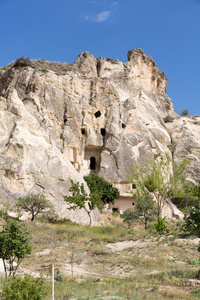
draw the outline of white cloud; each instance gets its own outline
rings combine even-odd
[[[100,13],[95,17],[95,21],[98,22],[103,22],[107,20],[110,16],[111,15],[110,11],[104,11]]]
[[[91,21],[100,23],[104,22],[110,18],[111,14],[111,12],[109,11],[103,11],[101,12],[95,16],[93,15],[85,15],[84,18],[86,21]]]

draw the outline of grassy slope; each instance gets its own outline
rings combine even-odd
[[[141,223],[135,223],[133,228],[128,229],[126,225],[120,222],[118,218],[110,218],[109,224],[103,227],[90,227],[77,225],[67,221],[59,224],[44,223],[43,221],[38,219],[34,222],[27,221],[27,225],[32,233],[32,241],[33,247],[32,254],[22,262],[21,268],[46,275],[50,275],[51,265],[55,263],[55,274],[58,269],[61,275],[56,275],[57,280],[62,279],[61,282],[55,280],[55,299],[89,299],[94,300],[102,297],[117,296],[123,299],[197,299],[200,297],[200,289],[185,286],[188,279],[196,277],[198,266],[189,264],[188,256],[194,259],[199,257],[197,246],[185,241],[181,245],[181,240],[173,242],[181,230],[174,223],[169,223],[170,233],[168,238],[169,242],[164,238],[155,233],[152,226],[146,233]],[[116,251],[107,246],[119,241],[135,241],[135,245],[125,249]],[[51,299],[51,281],[47,281],[49,292],[47,299]],[[73,279],[70,271],[72,259],[73,261],[74,275]],[[49,253],[43,255],[45,249],[48,249]]]

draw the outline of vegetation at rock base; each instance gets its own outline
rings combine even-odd
[[[186,219],[183,227],[185,231],[190,233],[191,234],[198,235],[196,236],[200,237],[200,207],[196,206],[197,207],[192,207],[189,212],[189,213],[186,217]]]
[[[130,208],[124,211],[121,217],[122,217],[123,221],[127,223],[129,226],[130,228],[133,223],[134,219],[138,219],[144,224],[145,228],[145,230],[147,230],[147,226],[149,222],[155,219],[156,212],[157,210],[157,206],[155,202],[156,201],[153,201],[152,197],[149,197],[144,199],[142,198],[138,198],[133,210]]]
[[[29,194],[29,195],[22,197],[18,198],[16,206],[19,212],[21,209],[31,214],[31,220],[33,221],[38,214],[45,214],[50,213],[54,214],[53,205],[41,194]]]
[[[79,182],[75,183],[71,179],[71,186],[69,190],[72,194],[72,196],[64,196],[64,200],[70,205],[69,210],[74,210],[78,208],[81,209],[83,208],[87,213],[89,217],[89,224],[90,226],[92,221],[91,216],[91,212],[97,207],[97,203],[99,200],[96,195],[97,194],[92,194],[92,193],[88,195],[86,191],[85,190],[83,183],[80,184]]]
[[[167,229],[167,225],[166,227],[165,221],[166,217],[163,217],[159,216],[157,222],[153,224],[157,232],[161,233],[160,234],[165,232]]]
[[[110,183],[103,178],[98,175],[94,173],[92,173],[87,176],[84,176],[84,178],[90,190],[91,194],[92,194],[99,200],[97,204],[97,206],[102,212],[102,209],[106,203],[110,203],[114,204],[114,199],[116,199],[120,197],[120,195],[119,190]]]
[[[176,194],[172,195],[171,199],[174,204],[182,211],[187,215],[188,215],[192,207],[200,207],[200,185],[194,185],[188,182],[185,182],[183,185],[182,191],[177,196]]]
[[[166,220],[158,214],[158,208],[153,200],[153,195],[158,193],[156,189],[161,170],[165,173],[167,160],[156,162],[156,168],[151,162],[147,178],[143,173],[144,192],[147,198],[137,198],[134,211],[130,210],[126,216],[128,222],[122,222],[121,218],[107,213],[103,215],[106,225],[101,227],[77,225],[68,220],[58,221],[53,223],[47,222],[42,216],[38,216],[35,222],[26,221],[27,225],[32,236],[32,253],[21,262],[21,268],[47,276],[38,279],[39,285],[35,286],[36,279],[25,276],[26,280],[17,276],[11,281],[0,280],[3,299],[34,299],[41,299],[48,300],[51,296],[51,265],[55,264],[55,295],[56,299],[90,300],[108,298],[120,298],[128,300],[135,299],[197,299],[200,294],[200,288],[190,286],[190,279],[195,280],[199,269],[199,253],[196,245],[185,230],[183,224],[187,224],[187,220],[181,221]],[[89,214],[97,205],[97,197],[93,199],[91,194],[87,194],[83,184],[71,182],[71,196],[64,197],[71,206],[70,209],[83,208],[88,210]],[[199,199],[199,187],[192,187],[186,184],[182,172],[186,162],[182,162],[176,166],[179,180],[176,185],[173,180],[167,182],[169,186],[167,196],[185,197],[186,193],[195,199]],[[133,177],[134,192],[138,197],[144,195],[137,192],[140,185]],[[158,218],[155,227],[154,217]],[[32,293],[30,298],[29,283]],[[47,249],[49,254],[44,254]],[[137,212],[137,216],[132,214]],[[9,220],[14,222],[18,220]]]
[[[169,115],[168,115],[162,119],[165,121],[163,122],[168,123],[172,123],[174,120],[174,118]]]
[[[114,204],[114,199],[119,198],[120,194],[118,189],[116,188],[110,183],[101,177],[93,173],[87,176],[84,176],[84,178],[87,183],[90,190],[90,194],[88,195],[85,190],[83,183],[81,185],[79,182],[75,183],[71,179],[71,186],[69,190],[72,194],[72,196],[64,196],[64,200],[70,205],[69,210],[74,210],[77,208],[81,209],[82,207],[86,211],[89,217],[90,223],[91,226],[91,211],[98,207],[101,212],[105,204],[110,202]]]
[[[45,286],[45,280],[41,277],[35,278],[29,275],[25,275],[23,278],[20,276],[15,276],[6,280],[4,280],[3,284],[2,291],[0,294],[1,299],[4,300],[35,300],[42,300],[47,294],[47,289]]]
[[[27,255],[31,253],[30,236],[30,234],[28,230],[25,225],[16,220],[10,220],[8,219],[3,226],[3,230],[0,233],[0,258],[2,258],[5,272],[5,276],[7,277],[15,274],[19,266],[22,261],[26,256]]]
[[[146,164],[134,166],[130,174],[127,174],[128,179],[137,186],[132,193],[136,198],[143,201],[152,197],[156,201],[157,205],[157,217],[160,217],[163,208],[165,203],[166,199],[171,197],[171,195],[178,195],[182,193],[182,187],[185,181],[185,177],[183,174],[184,171],[188,162],[186,158],[181,163],[175,163],[173,167],[173,173],[172,171],[172,167],[168,153],[162,158],[159,157],[155,160],[149,160]]]
[[[140,220],[135,219],[130,229],[120,218],[105,214],[106,225],[101,227],[78,225],[66,220],[59,223],[45,223],[44,218],[39,216],[35,222],[25,221],[32,236],[32,253],[22,261],[20,270],[23,269],[43,275],[42,283],[41,299],[47,300],[51,299],[51,264],[55,264],[55,299],[92,300],[105,297],[117,297],[130,300],[135,299],[198,299],[199,288],[190,286],[189,280],[196,277],[199,268],[198,264],[190,264],[189,257],[197,261],[199,254],[196,246],[190,239],[186,239],[185,234],[178,222],[165,220],[170,233],[163,235],[159,235],[154,228],[153,221],[149,221],[148,229],[146,231]],[[22,276],[22,292],[27,296],[29,284],[32,281],[34,290],[34,278],[28,278],[27,290]],[[73,250],[73,261],[74,273],[72,278],[70,266],[72,252],[70,246],[72,242],[76,244]],[[50,253],[46,255],[41,254],[44,249],[49,249]],[[1,279],[0,282],[2,291],[5,281]],[[117,245],[127,245],[120,249]],[[47,296],[42,294],[47,288]],[[15,286],[17,286],[18,279],[16,279]]]

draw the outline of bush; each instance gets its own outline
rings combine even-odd
[[[2,290],[1,294],[0,292],[1,300],[28,300],[32,299],[33,300],[38,300],[43,299],[45,298],[43,297],[47,295],[47,291],[45,287],[44,286],[44,280],[42,277],[38,278],[35,278],[29,275],[25,275],[23,279],[19,276],[15,276],[4,281],[2,289]]]
[[[134,210],[130,209],[125,210],[121,217],[123,218],[123,221],[127,223],[129,227],[130,227],[134,219],[139,219],[145,226],[145,230],[147,230],[147,226],[150,220],[151,222],[155,217],[157,209],[156,203],[153,201],[151,197],[145,197],[143,198],[137,198],[137,201],[135,207],[134,205]]]
[[[200,208],[198,207],[192,207],[189,213],[189,216],[186,218],[184,226],[184,230],[193,234],[200,236]]]
[[[46,62],[48,61],[44,58],[40,58],[39,60],[38,58],[38,62]]]
[[[164,232],[165,230],[166,232],[167,227],[165,223],[165,218],[167,217],[161,218],[163,217],[159,216],[157,221],[158,222],[154,224],[154,226],[157,232],[161,233],[160,234]]]
[[[174,118],[168,115],[162,119],[165,121],[163,122],[167,123],[175,121],[174,120]]]
[[[134,219],[136,219],[136,216],[134,211],[132,210],[134,209],[129,208],[127,209],[122,213],[121,217],[125,223],[127,223],[129,228],[130,228],[132,224]]]
[[[119,64],[119,62],[116,58],[115,60],[110,58],[107,58],[106,61],[111,62],[113,64]]]
[[[25,66],[31,66],[31,63],[30,58],[26,57],[28,58],[26,58],[22,56],[23,57],[18,58],[15,62],[14,66],[16,67],[20,66],[24,67]]]
[[[63,280],[63,278],[59,270],[58,269],[55,275],[54,278],[57,282],[62,282]]]

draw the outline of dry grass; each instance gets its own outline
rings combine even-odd
[[[145,231],[142,224],[136,222],[133,228],[128,228],[118,217],[106,216],[107,222],[105,227],[97,227],[81,226],[68,221],[58,224],[54,224],[44,223],[38,219],[34,222],[27,221],[27,225],[32,234],[32,243],[33,247],[32,254],[23,261],[21,268],[35,272],[50,275],[51,268],[51,264],[55,265],[57,271],[59,268],[63,281],[61,282],[56,282],[56,299],[97,299],[101,297],[115,296],[122,297],[122,299],[147,299],[147,294],[149,299],[198,299],[200,293],[198,287],[193,288],[186,286],[189,279],[196,276],[199,266],[190,264],[188,257],[195,258],[199,257],[197,246],[188,239],[186,241],[182,238],[176,239],[181,230],[175,224],[171,222],[167,225],[170,229],[170,235],[165,238],[159,235],[150,227],[149,231]],[[126,241],[126,245],[129,240],[131,246],[123,249],[107,247],[120,241],[120,242]],[[75,279],[71,278],[69,270],[73,264],[69,261],[73,261]],[[49,294],[47,300],[50,296],[50,283],[46,282],[49,287]],[[96,274],[96,276],[88,277],[88,274]],[[68,296],[64,297],[68,292]]]

